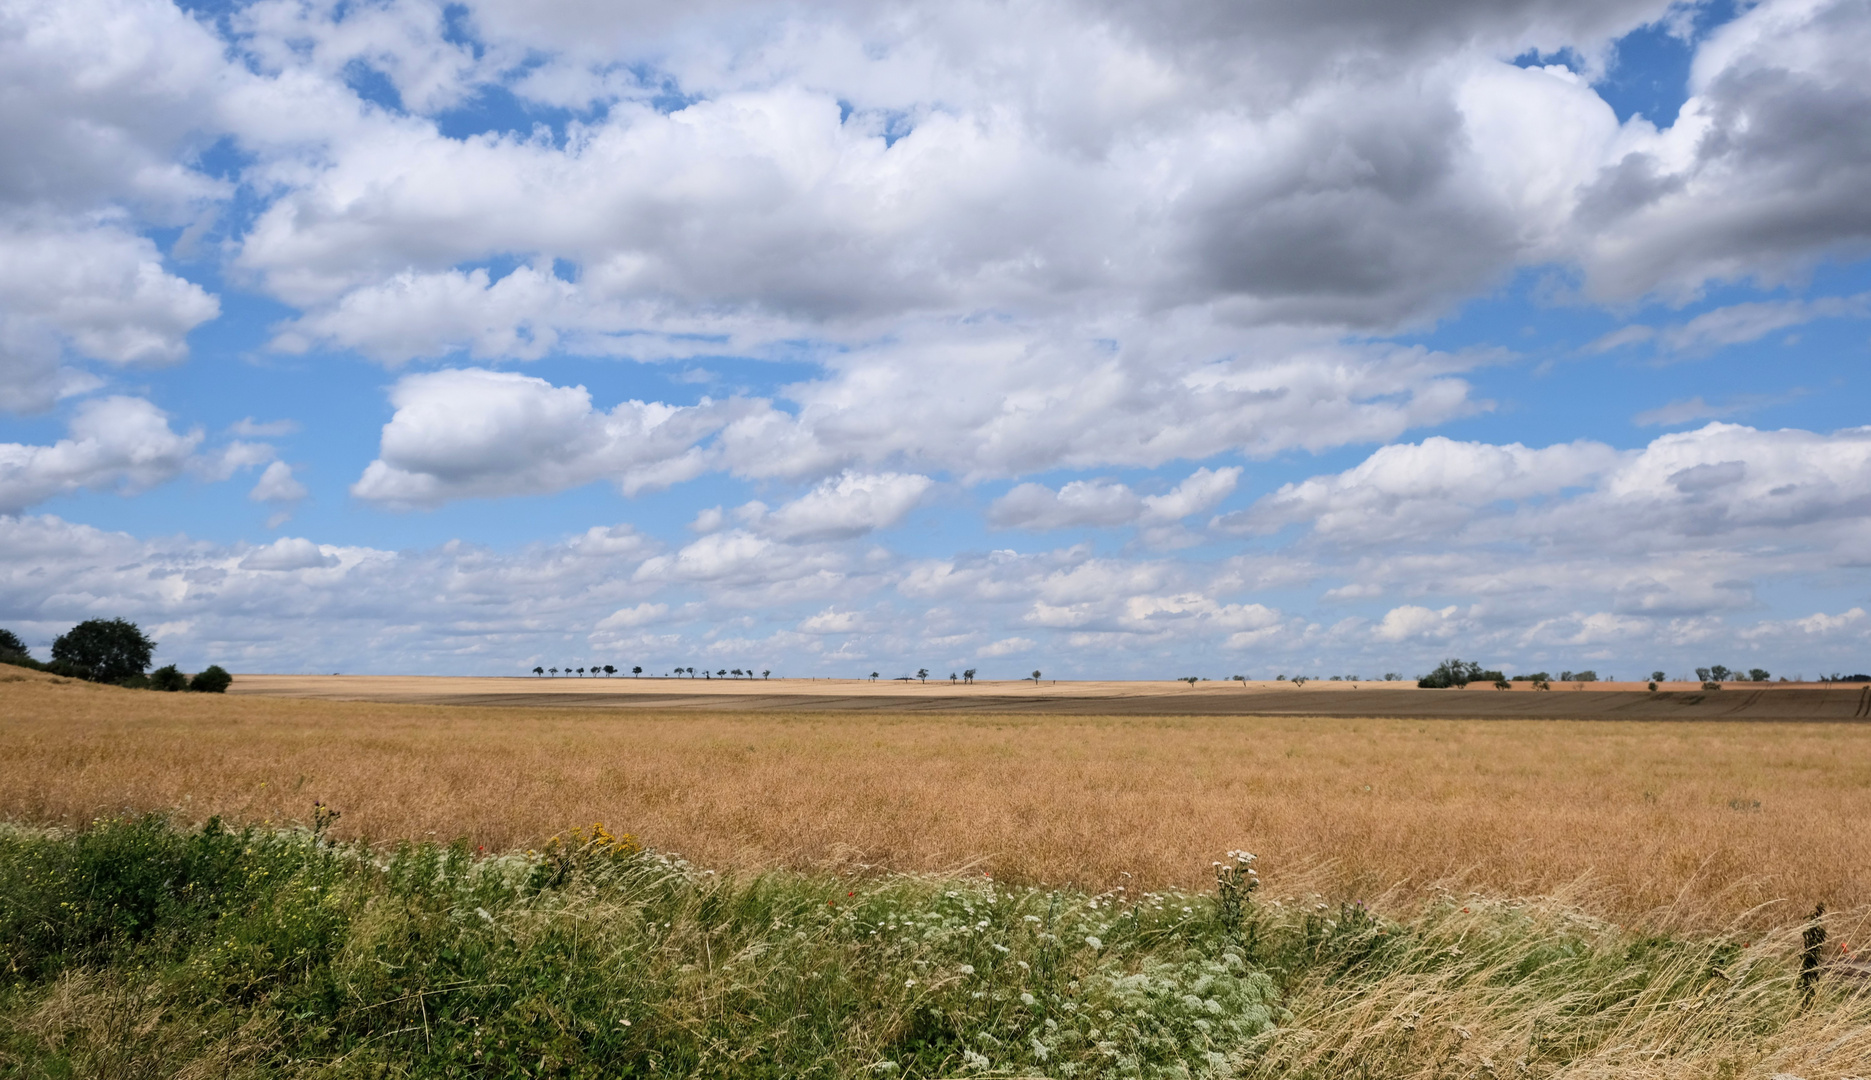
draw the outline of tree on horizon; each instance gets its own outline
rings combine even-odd
[[[111,683],[142,674],[150,667],[157,643],[147,638],[136,624],[121,618],[85,620],[54,640],[50,651],[53,661],[71,665],[84,671],[82,677],[94,682]]]

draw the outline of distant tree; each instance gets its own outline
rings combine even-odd
[[[695,677],[696,673],[696,669],[692,666],[688,666],[686,670],[688,674],[691,678]]]
[[[917,672],[917,677],[921,682],[926,683],[929,672],[927,668],[919,668]]]
[[[150,687],[155,690],[169,692],[188,690],[189,680],[174,664],[169,664],[150,673]]]
[[[1385,682],[1396,681],[1402,681],[1402,677],[1401,673],[1391,672],[1385,674],[1383,678]]]
[[[631,672],[634,677],[639,677],[644,669],[639,665],[632,667]]]
[[[1511,683],[1504,677],[1497,677],[1492,684],[1498,690],[1506,690],[1511,689]]]
[[[1748,681],[1757,682],[1767,682],[1771,680],[1771,675],[1767,670],[1759,668],[1754,668],[1749,670],[1748,675]]]
[[[1308,680],[1308,677],[1303,675],[1296,675],[1290,680],[1292,684],[1299,687],[1303,687]]]
[[[1570,680],[1578,683],[1595,682],[1599,681],[1599,677],[1594,670],[1587,669],[1587,670],[1571,673]]]
[[[1231,677],[1231,681],[1239,681],[1244,685],[1247,680],[1246,676],[1238,674]]]
[[[148,639],[135,624],[120,618],[107,620],[95,619],[82,622],[54,641],[51,652],[53,660],[89,670],[88,678],[98,682],[113,683],[142,674],[149,668],[156,643]]]
[[[952,684],[957,683],[959,679],[959,675],[955,672],[951,672],[950,678]]]
[[[10,630],[0,629],[0,653],[19,655],[29,655],[29,651],[23,640]]]
[[[1179,681],[1187,682],[1192,688],[1199,682],[1199,677],[1195,676],[1188,676],[1183,678]]]
[[[737,678],[741,677],[743,673],[741,668],[735,667],[737,668],[731,669],[731,674]]]
[[[1653,671],[1650,675],[1650,680],[1653,682],[1659,682],[1666,681],[1665,676],[1665,672],[1658,670],[1660,671]]]
[[[1705,683],[1711,681],[1712,670],[1707,667],[1698,667],[1694,669],[1697,676],[1698,680]]]
[[[1031,677],[1037,685],[1041,678],[1042,672],[1036,669],[1032,672]]]
[[[217,665],[212,665],[197,674],[189,681],[188,689],[195,692],[224,693],[233,680],[230,674]]]
[[[875,682],[879,677],[879,672],[873,671],[870,675],[870,681]]]
[[[556,677],[559,672],[559,668],[555,666],[548,669],[548,670],[553,677]]]
[[[718,678],[719,677],[725,677],[727,674],[726,670],[717,670],[716,674]]]
[[[970,668],[962,672],[964,681],[971,684],[974,680],[978,669]]]
[[[603,666],[603,670],[607,677],[612,677],[616,674],[617,670],[614,665],[607,664]]]
[[[1730,675],[1735,674],[1730,669],[1723,665],[1718,664],[1710,666],[1710,670],[1711,681],[1720,682],[1728,681]]]
[[[762,674],[762,678],[766,679],[770,678],[770,669],[763,669]]]
[[[537,665],[533,670],[533,673],[537,676],[543,676],[546,669]]]

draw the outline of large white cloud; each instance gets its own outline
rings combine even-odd
[[[170,427],[168,417],[148,401],[127,396],[89,400],[79,405],[69,424],[69,437],[49,446],[0,443],[0,514],[13,513],[51,497],[87,488],[137,493],[173,479],[191,464],[204,436],[198,431],[180,435]]]
[[[1859,195],[1871,181],[1871,87],[1862,76],[1862,57],[1871,44],[1871,10],[1860,0],[1784,0],[1756,5],[1716,32],[1697,52],[1690,79],[1691,96],[1673,128],[1626,148],[1584,194],[1575,233],[1591,293],[1623,299],[1659,288],[1692,295],[1708,281],[1752,278],[1776,284],[1796,277],[1820,255],[1862,255],[1871,245],[1871,209]]]
[[[199,286],[167,271],[154,244],[113,224],[41,223],[8,228],[0,217],[0,408],[24,412],[48,407],[72,377],[60,371],[60,361],[70,353],[119,365],[172,363],[187,355],[187,332],[218,315],[220,303]]]
[[[1217,524],[1230,531],[1265,534],[1302,521],[1318,533],[1350,541],[1392,542],[1405,537],[1439,537],[1448,524],[1471,521],[1476,509],[1501,501],[1530,499],[1589,482],[1615,465],[1619,455],[1609,446],[1584,441],[1540,449],[1456,441],[1437,436],[1418,444],[1387,445],[1348,472],[1285,485],[1248,509],[1219,518]]]
[[[788,541],[849,539],[897,523],[921,502],[934,483],[927,476],[895,473],[865,474],[848,471],[768,513],[752,514],[754,528]]]
[[[186,355],[186,333],[219,313],[218,300],[168,269],[156,247],[139,233],[145,225],[182,225],[201,218],[231,187],[192,168],[187,159],[214,139],[221,127],[216,106],[230,83],[223,42],[171,5],[129,0],[89,0],[70,4],[12,3],[0,6],[0,183],[0,410],[33,412],[47,408],[61,395],[95,386],[96,380],[63,362],[87,358],[117,365],[173,362]]]
[[[1170,491],[1160,495],[1141,496],[1122,483],[1103,480],[1071,481],[1055,491],[1038,484],[1019,484],[988,508],[988,522],[1005,527],[1044,530],[1083,526],[1115,526],[1139,523],[1169,524],[1208,510],[1233,491],[1242,471],[1241,467],[1205,468],[1196,471]]]
[[[679,407],[630,400],[606,412],[595,409],[585,387],[557,387],[541,379],[510,373],[472,369],[408,376],[390,394],[397,411],[384,427],[379,456],[351,489],[358,497],[395,506],[432,505],[452,498],[546,494],[604,478],[627,493],[689,479],[707,468],[707,457],[696,445],[742,409],[732,405]]]
[[[1339,598],[1444,597],[1477,602],[1463,609],[1464,626],[1519,627],[1539,637],[1547,620],[1580,619],[1579,603],[1600,603],[1602,613],[1695,619],[1759,606],[1767,589],[1782,590],[1803,576],[1848,573],[1871,556],[1871,429],[1855,428],[1827,434],[1718,424],[1663,436],[1634,452],[1583,441],[1540,449],[1435,440],[1383,448],[1352,470],[1285,486],[1217,525],[1255,533],[1296,525],[1302,530],[1288,551],[1308,565],[1312,580],[1339,580]],[[1385,623],[1384,640],[1402,640],[1429,626],[1420,603]]]

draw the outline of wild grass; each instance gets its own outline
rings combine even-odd
[[[148,817],[101,821],[80,832],[0,831],[0,1072],[17,1077],[597,1077],[642,1076],[875,1077],[1005,1076],[1100,1077],[1843,1077],[1871,1062],[1871,999],[1852,983],[1826,978],[1808,1002],[1798,988],[1798,932],[1681,937],[1622,930],[1558,901],[1525,903],[1446,895],[1413,902],[1407,913],[1249,894],[1231,908],[1211,894],[1084,892],[939,877],[711,873],[619,838],[583,836],[539,854],[478,855],[466,845],[403,844],[390,851],[324,842],[310,830],[177,830]]]
[[[1569,890],[1576,906],[1610,918],[1698,932],[1791,925],[1820,901],[1842,910],[1871,905],[1871,727],[1811,724],[1417,721],[1280,718],[709,714],[487,709],[142,694],[77,684],[0,683],[0,818],[70,825],[127,811],[165,810],[181,821],[306,822],[316,798],[343,809],[339,835],[381,841],[464,838],[492,850],[533,846],[571,821],[609,820],[650,844],[723,870],[989,871],[997,879],[1101,891],[1110,887],[1207,889],[1206,867],[1222,850],[1251,846],[1274,879],[1337,900],[1432,896],[1439,889],[1521,897]]]

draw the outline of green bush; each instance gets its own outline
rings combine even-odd
[[[148,678],[149,688],[160,691],[173,692],[186,690],[189,686],[189,680],[173,663],[152,671]]]
[[[233,680],[231,675],[218,665],[212,665],[197,674],[189,681],[187,689],[195,692],[224,693]]]

